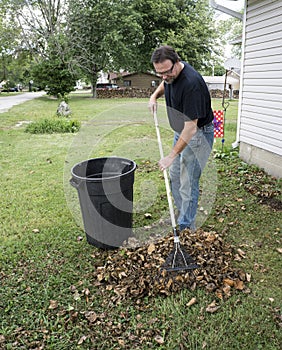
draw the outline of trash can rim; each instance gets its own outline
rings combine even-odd
[[[115,156],[111,156],[109,157],[105,157],[91,158],[87,160],[82,161],[76,164],[71,168],[71,172],[72,176],[80,180],[82,180],[92,182],[110,181],[115,179],[119,179],[134,171],[136,171],[135,170],[137,166],[135,162],[134,161],[127,158]],[[134,166],[130,170],[124,173],[116,175],[103,178],[93,178],[83,177],[78,175],[74,173],[74,168],[87,162],[94,160],[101,160],[104,159],[119,159],[123,161],[129,162]]]

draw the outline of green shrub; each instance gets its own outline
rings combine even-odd
[[[80,122],[76,120],[72,120],[65,118],[62,118],[58,119],[44,119],[34,122],[33,122],[26,127],[25,131],[34,134],[42,134],[46,133],[50,134],[55,133],[72,133],[77,132],[80,128]]]

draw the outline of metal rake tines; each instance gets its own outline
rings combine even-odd
[[[178,242],[174,244],[174,249],[172,252],[167,258],[164,264],[163,263],[163,268],[167,271],[181,271],[198,269],[200,267],[194,260],[181,246],[179,242]]]

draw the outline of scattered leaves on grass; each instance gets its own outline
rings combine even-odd
[[[282,310],[278,307],[273,310],[272,311],[274,315],[274,320],[276,323],[278,327],[282,328]]]
[[[182,231],[180,235],[180,239],[182,246],[196,261],[201,267],[195,270],[187,270],[181,273],[169,272],[161,268],[170,252],[173,250],[173,238],[171,235],[161,239],[156,243],[137,248],[124,248],[114,251],[107,251],[103,253],[103,258],[101,264],[101,252],[98,251],[100,264],[95,266],[94,277],[98,286],[108,292],[108,297],[114,303],[118,303],[127,298],[140,298],[146,296],[165,295],[167,296],[186,288],[193,290],[198,287],[215,294],[218,299],[225,299],[231,296],[232,292],[236,290],[243,291],[249,275],[240,269],[236,269],[231,265],[236,255],[246,256],[244,252],[224,242],[221,236],[215,232],[206,232],[200,229],[195,232],[191,232],[187,230]]]
[[[282,202],[280,198],[281,194],[281,188],[278,184],[278,180],[274,177],[270,177],[261,170],[253,171],[250,170],[249,172],[245,172],[241,180],[241,183],[248,192],[252,194],[258,198],[258,203],[269,206],[276,211],[282,211]]]

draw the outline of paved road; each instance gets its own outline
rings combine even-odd
[[[0,113],[2,113],[6,112],[11,108],[14,106],[27,101],[41,96],[46,94],[46,92],[42,91],[38,91],[40,92],[28,92],[20,94],[15,94],[14,96],[12,92],[10,96],[1,97],[0,95]]]

